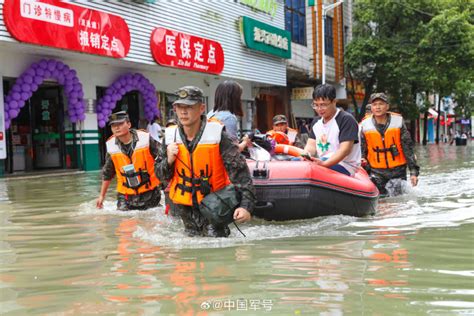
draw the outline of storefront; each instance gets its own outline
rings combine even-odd
[[[254,117],[257,111],[254,101],[260,90],[272,86],[285,86],[286,80],[284,60],[247,48],[242,44],[239,31],[234,27],[242,16],[252,16],[279,27],[283,27],[283,7],[278,7],[274,17],[254,10],[238,2],[224,2],[217,8],[209,3],[202,3],[198,6],[188,3],[128,4],[124,3],[106,4],[101,1],[87,1],[87,8],[81,3],[46,0],[36,1],[28,0],[20,1],[6,0],[0,6],[4,23],[0,24],[0,78],[3,84],[4,134],[0,127],[0,156],[4,145],[6,160],[1,160],[0,171],[10,173],[60,169],[99,170],[104,157],[104,144],[110,133],[107,123],[108,114],[120,110],[128,110],[134,128],[144,128],[157,114],[163,123],[173,116],[171,103],[175,100],[174,91],[185,85],[195,85],[204,90],[208,109],[212,108],[215,89],[220,82],[230,78],[243,85],[244,113],[240,126],[245,130],[255,127]],[[15,28],[22,24],[22,31]],[[120,28],[109,26],[120,24]]]

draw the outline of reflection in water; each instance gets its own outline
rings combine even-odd
[[[122,314],[140,315],[173,314],[182,315],[235,313],[251,315],[272,314],[286,315],[313,314],[391,314],[465,314],[474,313],[472,301],[472,251],[474,212],[473,147],[428,146],[417,153],[423,167],[419,186],[408,190],[406,195],[381,200],[376,216],[365,218],[337,216],[290,222],[268,222],[257,220],[241,227],[247,236],[243,237],[233,228],[230,238],[190,238],[184,235],[181,221],[165,215],[162,207],[142,212],[117,212],[111,193],[103,210],[95,210],[94,203],[99,189],[98,172],[60,177],[0,180],[0,302],[2,312],[7,314],[80,315],[96,313],[109,315]]]

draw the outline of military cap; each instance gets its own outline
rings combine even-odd
[[[173,105],[179,104],[186,105],[192,105],[200,103],[204,102],[203,101],[203,91],[199,88],[195,86],[185,86],[180,88],[174,93],[178,96],[177,100],[173,102]]]
[[[110,125],[116,123],[120,123],[125,121],[129,121],[129,117],[126,111],[118,111],[120,112],[111,113],[113,114],[109,115],[109,120],[108,124]]]
[[[282,123],[288,123],[287,119],[285,115],[277,115],[273,117],[273,125],[274,125]]]
[[[370,98],[369,103],[373,103],[374,100],[379,99],[380,99],[385,102],[388,103],[388,98],[386,94],[384,93],[373,93]]]

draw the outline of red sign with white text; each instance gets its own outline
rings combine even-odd
[[[222,47],[218,42],[171,30],[159,27],[152,32],[151,39],[151,49],[153,57],[159,65],[214,74],[220,74],[224,67],[224,53]]]
[[[117,58],[123,58],[128,54],[130,47],[130,35],[128,26],[124,19],[118,16],[56,0],[5,0],[3,7],[3,15],[7,29],[14,38],[21,42],[47,46]]]

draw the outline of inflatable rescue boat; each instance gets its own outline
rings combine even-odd
[[[337,215],[345,215],[361,217],[375,213],[379,195],[378,189],[371,181],[363,168],[359,169],[355,176],[351,177],[318,165],[312,161],[295,158],[301,156],[302,150],[296,147],[287,145],[276,145],[275,154],[264,159],[255,158],[256,155],[251,155],[252,159],[248,159],[247,161],[257,193],[257,203],[254,211],[254,215],[261,218],[280,221],[312,218],[320,216]]]

